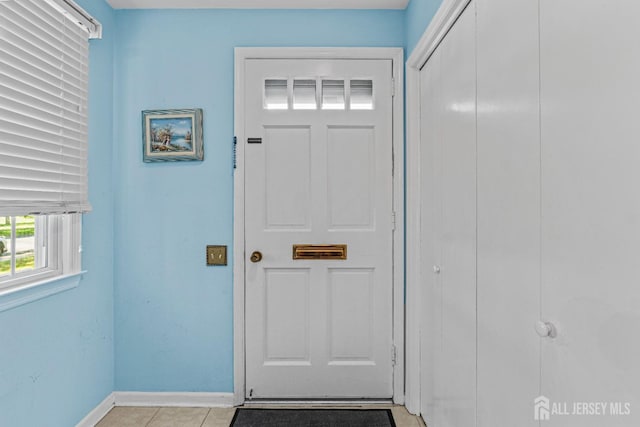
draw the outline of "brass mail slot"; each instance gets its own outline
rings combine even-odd
[[[347,245],[345,244],[330,245],[322,244],[318,245],[306,244],[293,244],[293,260],[347,260]]]

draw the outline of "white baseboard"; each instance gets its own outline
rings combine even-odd
[[[197,392],[127,392],[119,391],[113,393],[115,402],[115,406],[139,406],[154,407],[158,406],[177,407],[232,407],[234,402],[234,397],[233,393]]]
[[[78,427],[93,427],[113,408],[115,404],[115,400],[114,393],[111,393],[86,416],[75,426]]]

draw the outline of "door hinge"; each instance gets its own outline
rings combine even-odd
[[[392,345],[391,350],[391,358],[392,366],[395,366],[397,363],[397,353],[396,346],[394,345]]]
[[[392,222],[392,231],[395,231],[396,229],[396,212],[394,211],[393,210],[391,214]]]
[[[391,160],[392,164],[391,169],[391,175],[393,179],[395,176],[395,151],[392,145],[391,156]]]
[[[237,137],[235,136],[234,135],[233,140],[232,157],[232,161],[233,169],[236,169],[237,165]]]
[[[395,78],[392,77],[391,80],[391,95],[393,98],[396,94],[396,89]]]

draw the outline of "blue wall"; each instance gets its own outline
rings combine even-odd
[[[85,216],[83,231],[83,268],[88,271],[77,288],[0,313],[0,426],[7,427],[67,427],[75,425],[113,390],[114,367],[113,358],[113,206],[112,176],[113,46],[114,12],[102,1],[80,0],[80,4],[101,21],[105,29],[105,39],[92,41],[90,51],[90,141],[89,164],[90,197],[94,211]]]
[[[442,2],[442,0],[411,0],[405,12],[405,28],[406,32],[405,37],[405,45],[408,58],[420,39]]]
[[[206,267],[204,252],[206,244],[225,244],[232,250],[233,204],[232,144],[233,132],[233,48],[237,46],[404,46],[403,11],[184,10],[158,11],[117,11],[118,36],[116,57],[115,176],[116,205],[115,284],[115,337],[116,389],[132,391],[233,391],[233,339],[232,267]],[[171,164],[143,164],[142,159],[140,112],[145,109],[190,108],[204,108],[205,161]]]

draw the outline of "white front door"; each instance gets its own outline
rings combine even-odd
[[[392,208],[392,64],[390,60],[256,60],[245,61],[245,142],[245,208],[246,298],[246,393],[249,398],[392,398],[392,306],[393,213]],[[294,245],[305,245],[298,248],[299,259],[295,259]]]

